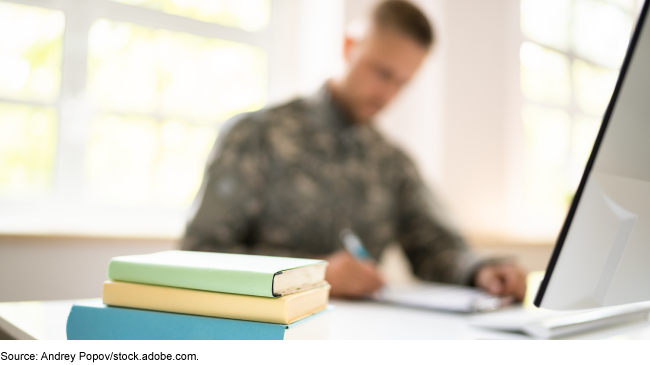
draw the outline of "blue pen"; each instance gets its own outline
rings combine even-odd
[[[339,236],[345,247],[348,252],[356,259],[360,261],[374,261],[373,257],[368,253],[358,235],[352,230],[348,228],[343,228],[340,232]]]

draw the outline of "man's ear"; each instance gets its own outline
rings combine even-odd
[[[353,51],[357,44],[357,40],[352,37],[348,36],[350,35],[346,35],[344,36],[343,49],[343,55],[344,59],[348,64],[351,60]]]

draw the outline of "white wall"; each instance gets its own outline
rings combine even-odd
[[[514,233],[508,219],[510,212],[509,202],[516,197],[511,178],[518,175],[518,168],[509,157],[522,154],[510,144],[519,137],[512,135],[512,127],[521,124],[519,120],[519,33],[518,0],[493,0],[488,2],[473,0],[445,1],[446,56],[445,109],[444,155],[443,186],[450,198],[450,203],[465,228],[476,234],[504,236],[510,236]]]
[[[273,23],[272,46],[274,53],[271,60],[270,75],[270,94],[269,101],[271,105],[299,96],[310,95],[316,90],[332,75],[337,73],[342,66],[342,42],[344,31],[344,0],[276,0],[274,4],[277,11]]]

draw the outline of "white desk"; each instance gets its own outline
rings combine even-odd
[[[531,339],[525,335],[487,330],[468,325],[469,315],[455,314],[415,309],[370,302],[331,300],[336,309],[331,313],[330,339],[343,340],[361,339],[372,340],[397,339],[401,340],[480,339]],[[74,301],[45,301],[43,302],[28,302],[0,303],[0,330],[18,339],[66,340],[65,330],[68,313]],[[570,337],[572,339],[650,339],[650,322],[611,327]]]

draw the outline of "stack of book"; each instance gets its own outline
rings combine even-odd
[[[184,251],[167,251],[152,254],[116,257],[109,262],[108,275],[110,280],[104,283],[102,299],[74,305],[67,319],[67,339],[264,339],[321,338],[327,335],[327,307],[330,286],[324,281],[327,262],[320,260]]]

